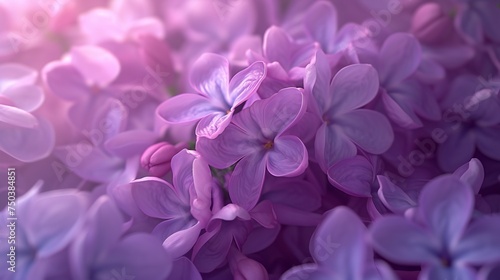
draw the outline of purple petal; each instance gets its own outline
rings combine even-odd
[[[500,262],[500,217],[497,215],[485,216],[480,218],[472,223],[465,232],[453,254],[461,261],[474,265],[482,265],[488,263]]]
[[[34,128],[10,127],[6,127],[0,128],[0,133],[3,137],[0,137],[0,151],[2,151],[18,160],[25,162],[32,162],[49,156],[53,149],[55,144],[55,134],[51,124],[47,121],[43,119],[38,119],[38,125]]]
[[[257,203],[260,197],[266,171],[266,157],[261,153],[254,153],[256,154],[249,155],[240,160],[237,164],[229,180],[229,194],[233,202],[247,210],[252,209]]]
[[[417,128],[422,127],[422,123],[418,117],[413,111],[410,107],[405,104],[398,104],[402,101],[397,100],[392,96],[384,92],[381,95],[383,104],[387,115],[393,122],[402,127],[408,129],[413,129]]]
[[[456,131],[453,131],[447,134],[446,141],[440,144],[437,151],[438,163],[439,165],[444,171],[451,172],[460,166],[468,162],[472,157],[474,153],[475,149],[475,135],[470,131],[464,130],[460,128]],[[458,154],[457,151],[461,151]]]
[[[397,186],[393,183],[387,177],[383,176],[377,176],[378,181],[380,186],[378,193],[379,197],[386,207],[393,212],[397,214],[404,214],[406,210],[416,207],[417,203],[404,192],[401,188]]]
[[[333,165],[328,171],[328,178],[331,184],[350,195],[364,197],[371,197],[371,190],[374,179],[374,167],[364,156],[356,156],[355,157],[342,160]]]
[[[0,91],[6,90],[3,86],[12,84],[21,85],[27,85],[35,83],[38,75],[36,70],[17,63],[5,63],[0,66],[0,74],[1,80]]]
[[[36,118],[31,114],[19,108],[11,106],[0,104],[0,123],[2,122],[8,124],[18,127],[25,128],[33,128],[37,126],[38,122]]]
[[[500,138],[500,132],[499,125],[493,127],[480,129],[479,130],[476,135],[477,139],[477,146],[480,151],[489,157],[496,160],[500,160],[500,149],[498,149],[498,142]]]
[[[334,77],[330,85],[330,91],[323,94],[330,94],[333,98],[332,102],[334,114],[337,115],[348,112],[361,107],[369,103],[377,94],[379,87],[379,83],[377,71],[370,65],[366,64],[355,64],[342,68]]]
[[[421,218],[424,219],[430,228],[443,244],[454,244],[463,232],[471,216],[474,204],[474,199],[472,189],[455,176],[451,175],[443,175],[433,180],[424,186],[419,198],[419,205],[418,212]]]
[[[332,42],[335,35],[337,31],[337,11],[333,5],[329,2],[324,1],[320,1],[314,3],[307,11],[304,17],[305,19],[304,25],[311,36],[314,40],[320,43],[322,49],[326,51],[331,50],[332,46]]]
[[[184,123],[194,121],[202,118],[208,115],[219,111],[209,101],[206,97],[196,94],[180,94],[169,99],[164,102],[158,107],[157,111],[158,115],[168,122],[171,123]]]
[[[254,118],[260,128],[260,132],[255,129],[251,132],[258,132],[263,134],[267,138],[271,139],[282,134],[287,129],[297,122],[302,116],[305,113],[306,107],[304,95],[296,88],[284,88],[268,99],[256,101],[249,109],[252,118]],[[245,127],[240,118],[235,118],[234,123],[238,126]]]
[[[196,135],[200,137],[205,137],[211,139],[213,139],[219,136],[229,124],[232,116],[232,112],[226,114],[222,113],[214,113],[204,117],[201,119],[196,128]]]
[[[184,203],[189,204],[191,201],[190,194],[194,189],[193,167],[193,163],[196,158],[196,154],[186,149],[183,149],[174,156],[173,157],[171,162],[172,164],[173,184],[177,193],[179,197]]]
[[[60,97],[68,100],[77,101],[81,100],[87,97],[90,93],[88,86],[85,82],[83,75],[72,65],[59,62],[53,62],[46,65],[43,70],[43,79],[45,84],[51,92]]]
[[[427,268],[423,268],[419,276],[419,279],[439,280],[443,279],[464,280],[472,280],[476,279],[475,276],[475,272],[471,268],[464,266],[454,266],[449,268],[440,266],[432,266]]]
[[[125,237],[119,244],[117,247],[112,250],[101,265],[102,267],[115,268],[120,274],[132,275],[138,279],[158,280],[162,280],[166,278],[172,268],[172,263],[166,251],[162,248],[157,239],[146,233],[135,233]]]
[[[345,134],[342,129],[336,126],[323,124],[317,131],[315,142],[315,156],[322,169],[326,171],[335,163],[343,159],[349,158],[356,155],[357,149],[354,144]]]
[[[109,139],[104,143],[104,145],[108,151],[115,155],[125,158],[140,154],[148,147],[155,142],[158,137],[157,134],[147,130],[139,129],[134,130],[130,130],[120,133]]]
[[[390,147],[394,139],[394,134],[391,125],[384,115],[375,111],[364,109],[360,109],[344,114],[336,118],[336,122],[342,129],[347,137],[349,137],[354,143],[367,152],[374,154],[381,154],[387,151]]]
[[[332,278],[331,272],[324,271],[318,268],[318,265],[314,264],[305,264],[293,267],[284,273],[281,277],[282,280],[289,280],[304,279],[327,280]]]
[[[194,245],[198,239],[200,233],[203,228],[202,224],[199,222],[193,226],[178,231],[169,236],[163,243],[163,246],[166,250],[173,258],[177,258],[182,256],[186,254]]]
[[[172,186],[166,182],[158,178],[152,177],[144,177],[146,178],[139,179],[132,182],[132,194],[139,208],[148,216],[163,219],[169,219],[186,215],[186,207],[189,207],[189,201],[182,201]]]
[[[455,26],[457,30],[468,42],[475,44],[481,43],[484,39],[484,35],[481,17],[480,17],[478,13],[471,9],[466,9],[461,12],[455,17]]]
[[[312,93],[318,107],[320,116],[330,108],[332,103],[332,95],[327,93],[331,92],[330,91],[331,71],[325,55],[322,50],[318,50],[315,56],[310,64],[306,68],[304,80],[304,87],[306,91]]]
[[[22,86],[12,86],[5,90],[1,95],[10,99],[15,107],[19,108],[27,112],[31,112],[35,110],[41,106],[44,100],[44,96],[41,88],[37,86],[33,85],[26,85]]]
[[[255,62],[246,68],[236,74],[231,80],[229,84],[229,95],[227,100],[231,105],[234,109],[248,99],[251,95],[255,93],[264,79],[266,75],[266,68],[264,63],[259,61],[260,62]]]
[[[207,232],[201,235],[194,247],[193,251],[193,255],[192,259],[198,270],[202,273],[207,273],[212,271],[222,264],[226,258],[233,240],[231,233],[228,231],[221,230],[216,232]]]
[[[257,143],[253,143],[251,139],[252,137],[245,131],[232,123],[224,130],[224,132],[215,139],[211,139],[203,137],[198,138],[196,145],[196,150],[207,160],[209,164],[217,168],[223,169],[228,167],[235,163],[244,156],[257,151],[256,149]],[[249,115],[239,114],[234,118],[240,120],[240,122]]]
[[[420,65],[421,59],[421,48],[418,40],[409,34],[403,33],[396,33],[386,39],[380,51],[380,61],[378,67],[381,84],[387,87],[387,86],[398,83],[404,80],[414,73]]]
[[[168,280],[178,280],[183,278],[193,280],[202,280],[202,278],[200,274],[194,265],[190,260],[185,257],[181,257],[173,262],[172,269],[172,270],[167,279]]]
[[[280,177],[284,176],[288,177],[297,176],[304,172],[308,165],[308,154],[306,148],[300,139],[295,136],[290,135],[286,136],[282,136],[275,139],[273,146],[269,152],[267,167],[268,171],[274,176]]]
[[[392,262],[400,264],[416,265],[426,263],[436,263],[440,261],[434,253],[439,248],[436,240],[420,227],[400,216],[391,216],[383,217],[375,221],[370,228],[372,244],[375,250],[385,258]]]
[[[104,88],[117,78],[120,72],[120,63],[116,57],[106,50],[98,47],[89,45],[89,46],[74,47],[71,51],[71,62],[83,76],[88,86],[95,85]]]
[[[367,256],[367,250],[363,241],[365,236],[366,228],[357,215],[347,207],[340,206],[326,213],[326,217],[316,230],[311,240],[310,251],[312,255],[319,265],[341,274],[343,279],[360,279],[362,272],[360,269]]]
[[[215,102],[219,102],[219,105],[227,105],[229,94],[228,96],[229,76],[229,65],[227,59],[217,54],[205,53],[194,63],[190,76],[190,81],[192,86],[199,92],[204,94]]]
[[[482,184],[484,180],[484,169],[482,163],[478,159],[474,158],[467,163],[458,168],[453,174],[461,179],[460,180],[469,185],[473,189],[475,194],[478,194],[481,188]]]
[[[291,52],[290,48],[291,43],[291,39],[288,35],[284,30],[280,28],[275,26],[271,26],[264,35],[263,47],[263,51],[265,56],[269,62],[277,62],[282,65],[283,68],[288,70],[291,65],[290,57],[291,59]]]
[[[55,253],[63,248],[73,239],[80,229],[82,225],[83,219],[87,206],[87,202],[86,197],[78,193],[71,191],[62,191],[58,192],[49,192],[36,196],[28,201],[23,207],[19,209],[19,218],[22,219],[26,236],[29,241],[31,246],[37,249],[37,254],[41,257],[45,257]]]

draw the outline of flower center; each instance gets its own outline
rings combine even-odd
[[[264,144],[264,148],[267,150],[271,149],[272,147],[273,149],[274,143],[274,142],[270,140],[269,142],[268,140],[268,142]]]

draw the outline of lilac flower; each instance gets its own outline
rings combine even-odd
[[[433,180],[426,185],[420,195],[415,217],[411,219],[398,216],[386,216],[374,222],[371,228],[371,238],[376,251],[389,260],[399,264],[424,265],[421,275],[421,279],[474,279],[474,272],[470,266],[492,263],[500,259],[500,220],[498,216],[485,216],[477,218],[469,224],[473,208],[473,194],[472,189],[454,175],[443,175]]]
[[[210,220],[207,226],[207,231],[201,235],[193,249],[192,260],[200,272],[207,273],[212,271],[224,264],[227,260],[228,255],[233,247],[242,248],[248,248],[248,253],[258,252],[271,244],[276,234],[269,235],[269,230],[271,233],[279,231],[280,227],[277,223],[275,215],[269,202],[261,202],[252,209],[248,211],[237,205],[233,204],[226,205],[216,212]],[[239,258],[239,254],[232,253],[229,257],[235,257]],[[268,231],[258,232],[258,228],[263,228]],[[257,232],[256,238],[251,236],[252,232]],[[246,242],[251,242],[250,246],[246,247]]]
[[[11,208],[18,211],[13,212],[6,207],[1,214],[5,221],[14,215],[19,220],[11,222],[15,225],[11,230],[15,231],[15,243],[8,243],[9,228],[2,228],[1,235],[2,244],[1,249],[3,255],[9,254],[11,245],[16,246],[15,267],[15,274],[7,270],[7,264],[4,260],[1,265],[2,270],[0,274],[3,279],[19,280],[24,279],[43,279],[53,273],[57,273],[59,262],[58,254],[65,250],[82,228],[84,215],[87,208],[87,196],[82,193],[78,193],[73,190],[59,190],[38,194],[41,184],[37,184],[27,193],[18,199],[17,204]]]
[[[429,120],[437,120],[441,117],[438,104],[434,96],[428,93],[424,86],[409,78],[413,75],[421,64],[421,47],[417,40],[410,34],[402,33],[396,33],[387,38],[381,48],[377,56],[368,59],[379,72],[381,92],[380,95],[382,104],[388,117],[394,122],[402,127],[412,129],[424,126],[420,117]]]
[[[396,279],[391,270],[384,263],[375,263],[372,258],[373,252],[364,241],[366,234],[366,227],[355,213],[351,210],[343,206],[340,206],[327,213],[323,221],[319,226],[311,239],[310,248],[310,252],[315,261],[313,264],[306,264],[299,266],[293,268],[284,274],[282,279],[286,280],[299,279],[351,279],[355,280],[368,279],[376,279],[385,280]]]
[[[493,27],[498,23],[498,19],[497,15],[498,5],[495,1],[481,0],[476,1],[468,0],[456,0],[458,8],[457,14],[455,18],[455,26],[466,41],[475,44],[479,44],[483,43],[486,37],[496,42],[500,42],[500,33],[498,29]]]
[[[180,257],[189,251],[197,240],[200,233],[205,227],[211,217],[211,174],[208,166],[200,156],[195,152],[184,149],[172,158],[173,185],[159,178],[147,177],[131,182],[132,196],[140,210],[147,216],[163,220],[153,229],[153,234],[159,237],[163,242],[163,246],[175,257]]]
[[[315,155],[316,159],[324,171],[340,160],[354,156],[357,152],[358,147],[367,152],[375,154],[380,154],[388,150],[393,140],[394,135],[390,123],[381,113],[361,108],[375,98],[378,90],[378,75],[374,68],[369,65],[351,65],[340,70],[332,79],[331,71],[326,61],[322,51],[318,51],[314,60],[307,68],[307,72],[304,83],[306,90],[312,94],[313,100],[314,112],[323,123],[316,133],[315,146]]]
[[[418,198],[424,185],[422,181],[407,182],[406,186],[402,187],[398,186],[392,182],[388,177],[379,175],[377,177],[380,187],[378,190],[378,195],[385,206],[394,213],[399,214],[403,214],[408,210],[418,206]],[[484,178],[484,171],[483,166],[478,159],[473,158],[467,163],[458,168],[453,174],[472,189],[475,195],[478,195]]]
[[[174,155],[176,154],[186,147],[186,143],[180,143],[174,146],[168,143],[164,142],[160,142],[155,144],[151,146],[145,151],[141,157],[141,163],[144,168],[153,176],[157,177],[161,177],[167,174],[171,169],[171,161]]]
[[[117,275],[130,275],[135,279],[164,280],[171,270],[171,260],[157,239],[147,233],[134,233],[124,236],[124,220],[114,202],[104,195],[94,203],[87,214],[85,227],[74,240],[70,252],[71,267],[74,279],[112,279]]]
[[[305,146],[297,136],[284,134],[284,132],[301,118],[305,111],[305,103],[303,94],[297,88],[288,88],[282,90],[271,97],[267,99],[254,102],[249,108],[245,109],[235,116],[222,135],[214,139],[198,138],[197,149],[207,161],[211,165],[217,168],[226,168],[237,163],[229,181],[229,192],[232,202],[248,210],[252,209],[258,202],[267,169],[274,176],[285,176],[290,177],[300,175],[306,169],[308,162],[308,155]]]
[[[158,109],[158,114],[169,123],[185,123],[200,120],[196,129],[196,134],[201,137],[215,138],[223,132],[230,122],[234,112],[235,108],[247,100],[256,91],[266,74],[266,70],[265,65],[261,62],[254,63],[237,74],[229,81],[229,69],[228,62],[224,57],[213,54],[204,54],[197,61],[193,67],[191,74],[191,84],[199,94],[182,94],[171,98],[164,102]]]
[[[18,64],[11,63],[9,64],[0,64],[0,135],[0,156],[4,153],[18,161],[27,162],[32,162],[48,156],[54,147],[55,141],[54,131],[51,124],[44,119],[33,114],[42,104],[44,100],[44,95],[40,87],[36,86],[35,83],[38,77],[38,73],[34,69]]]
[[[500,103],[494,101],[497,90],[490,88],[478,88],[478,79],[470,75],[464,75],[458,77],[452,82],[449,93],[442,102],[441,106],[443,109],[443,127],[447,136],[445,142],[440,145],[437,152],[439,166],[446,171],[452,170],[471,159],[477,147],[484,155],[496,160],[500,160],[500,152],[497,147],[498,139],[500,139],[500,115],[496,113],[500,110]],[[460,153],[455,152],[460,149]]]

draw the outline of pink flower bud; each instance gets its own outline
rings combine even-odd
[[[230,268],[233,274],[233,278],[236,280],[268,280],[269,278],[268,274],[264,266],[258,262],[248,258],[233,247],[230,252]]]
[[[173,156],[186,147],[186,143],[180,143],[174,146],[166,142],[161,142],[153,145],[146,149],[141,158],[141,164],[152,176],[161,177],[167,174],[171,169],[171,161]]]
[[[447,39],[453,28],[453,24],[451,18],[447,16],[439,4],[435,3],[426,3],[418,8],[413,17],[411,31],[421,42],[430,44],[442,42]]]

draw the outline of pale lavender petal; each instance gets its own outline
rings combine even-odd
[[[196,94],[180,94],[169,99],[164,102],[158,107],[157,112],[159,116],[165,120],[170,123],[183,123],[195,121],[200,119],[210,114],[220,111],[214,107],[209,101],[206,97]]]
[[[474,198],[472,189],[455,176],[451,175],[443,175],[433,180],[424,186],[419,198],[419,205],[418,212],[420,216],[428,225],[433,232],[440,240],[444,244],[455,244],[463,232],[471,216],[474,204]]]
[[[477,158],[473,158],[467,163],[458,168],[453,174],[459,177],[461,181],[471,186],[475,194],[479,193],[481,187],[484,180],[484,169],[482,163]]]
[[[107,86],[113,82],[118,76],[121,70],[120,63],[116,57],[108,51],[99,47],[89,45],[89,46],[74,47],[71,51],[71,62],[83,76],[88,86],[96,85],[102,88]]]
[[[170,255],[175,258],[180,257],[186,254],[194,245],[198,239],[200,233],[204,226],[199,222],[195,224],[195,225],[185,229],[180,230],[176,232],[171,235],[163,242],[163,246]]]
[[[41,256],[48,256],[64,248],[74,237],[80,229],[83,223],[83,219],[87,206],[87,201],[84,195],[71,191],[60,191],[58,192],[50,192],[37,196],[32,199],[20,209],[18,214],[24,225],[26,237],[30,241],[30,245],[37,249],[37,253]]]
[[[331,106],[333,97],[330,93],[330,89],[329,89],[332,77],[331,76],[331,71],[326,56],[322,50],[318,50],[312,61],[306,68],[304,80],[304,87],[306,91],[312,93],[318,107],[320,116],[328,110]]]
[[[383,104],[387,115],[390,119],[398,125],[404,128],[409,129],[413,129],[417,128],[422,127],[422,123],[418,117],[413,111],[410,107],[405,104],[401,104],[390,95],[385,92],[381,94]]]
[[[11,100],[14,106],[23,110],[27,112],[31,112],[35,110],[41,106],[44,100],[44,96],[41,88],[37,86],[33,85],[26,85],[22,86],[14,86],[10,87],[4,91],[1,95],[6,97]]]
[[[308,165],[308,154],[306,148],[302,142],[298,137],[289,135],[276,138],[271,149],[269,151],[267,166],[268,171],[274,176],[288,176],[286,177],[298,176],[304,172]]]
[[[142,153],[148,147],[155,142],[158,137],[156,133],[147,130],[141,129],[136,129],[134,130],[129,130],[118,134],[112,137],[105,141],[104,145],[107,150],[113,154],[123,158],[127,158]]]
[[[49,156],[53,149],[55,144],[55,134],[52,125],[46,120],[39,118],[37,126],[33,128],[13,127],[6,127],[0,128],[1,137],[0,138],[0,150],[17,159],[24,162],[32,162]]]
[[[455,257],[461,261],[474,265],[482,265],[488,263],[493,263],[500,262],[500,217],[496,215],[495,215],[481,217],[475,221],[468,227],[453,253]]]
[[[367,104],[375,98],[379,88],[379,81],[377,72],[373,66],[366,64],[354,64],[341,69],[334,77],[330,85],[330,92],[323,94],[330,94],[333,98],[332,103],[333,107],[332,112],[335,115],[339,115],[361,107]]]
[[[266,67],[264,63],[259,61],[260,62],[255,62],[246,68],[236,74],[231,80],[229,84],[229,95],[226,100],[231,104],[232,108],[235,108],[247,100],[250,96],[256,92],[266,75]]]
[[[329,2],[324,1],[320,1],[314,3],[307,11],[304,17],[305,19],[304,25],[312,38],[316,41],[320,43],[322,49],[326,51],[330,51],[333,46],[332,45],[333,39],[337,31],[337,11],[333,5]]]
[[[221,112],[217,112],[204,117],[201,119],[196,128],[196,135],[200,137],[207,137],[205,138],[213,139],[219,136],[229,124],[232,116],[232,112],[226,113]]]
[[[266,58],[271,62],[277,62],[281,64],[284,69],[289,69],[291,65],[290,59],[292,55],[291,53],[291,49],[284,46],[290,46],[291,42],[291,38],[286,33],[283,29],[275,26],[271,26],[266,32],[264,36],[263,47],[263,51]]]
[[[471,268],[464,266],[454,266],[449,268],[440,266],[433,266],[422,269],[418,279],[439,280],[445,279],[462,280],[475,280],[475,272]]]
[[[23,128],[33,128],[38,125],[38,121],[35,116],[19,108],[11,106],[0,104],[0,122]]]
[[[437,241],[422,228],[415,224],[400,216],[394,216],[386,216],[375,221],[370,228],[372,245],[377,252],[390,261],[395,263],[413,265],[437,263],[441,261],[434,252],[439,250]]]
[[[229,84],[229,65],[227,59],[217,54],[205,53],[194,63],[190,76],[190,81],[193,87],[198,91],[213,100],[219,102],[219,105],[227,105],[229,92],[228,88]]]

